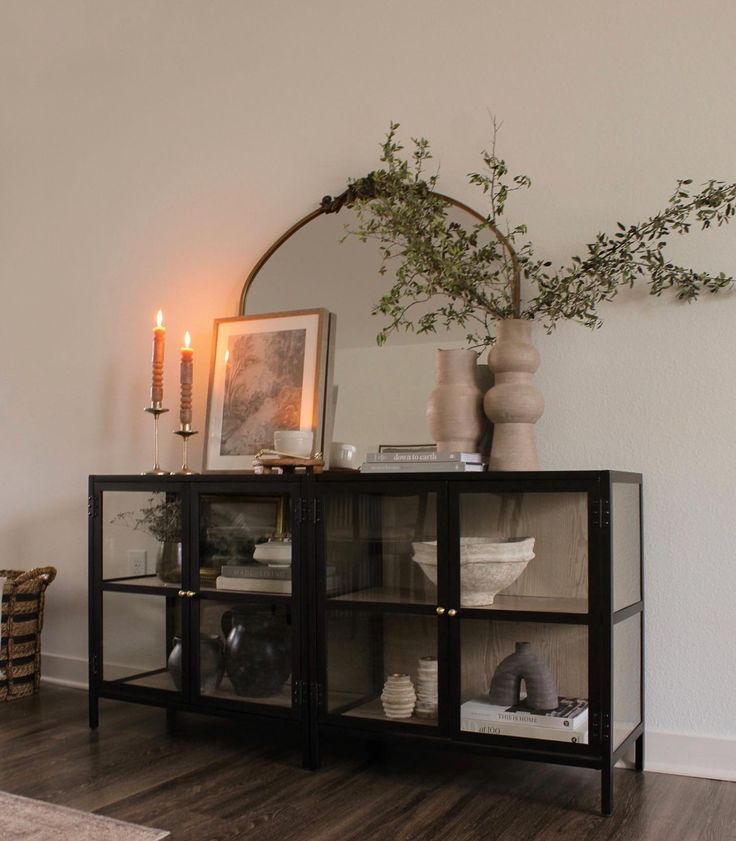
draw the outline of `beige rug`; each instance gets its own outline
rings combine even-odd
[[[40,801],[0,792],[0,838],[16,841],[159,841],[170,837],[168,832],[137,825]]]

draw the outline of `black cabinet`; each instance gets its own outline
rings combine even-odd
[[[320,738],[328,734],[411,741],[601,770],[603,813],[612,811],[612,766],[633,747],[639,770],[643,764],[643,604],[641,538],[641,477],[635,473],[597,472],[366,475],[335,473],[307,476],[91,477],[90,487],[90,718],[96,727],[99,696],[292,724],[308,767],[318,767]],[[560,696],[588,706],[567,730],[536,719],[502,721],[487,704],[492,674],[519,642],[527,642],[551,671]]]

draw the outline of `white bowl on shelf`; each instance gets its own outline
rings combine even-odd
[[[253,557],[258,563],[264,564],[270,566],[290,566],[292,558],[292,545],[290,541],[277,540],[273,540],[266,543],[259,544],[255,546]]]
[[[312,454],[313,440],[314,435],[312,430],[279,430],[274,432],[274,450],[294,457],[305,458],[310,458]]]
[[[493,604],[495,596],[516,581],[525,569],[529,561],[534,558],[534,537],[508,538],[463,537],[460,542],[461,606],[481,606]],[[413,559],[432,583],[437,584],[437,541],[432,541],[412,542]]]

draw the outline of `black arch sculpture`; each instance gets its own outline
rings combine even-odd
[[[515,651],[499,664],[492,678],[489,695],[492,705],[513,706],[520,703],[520,692],[522,679],[525,683],[527,692],[525,703],[530,708],[547,711],[557,708],[559,703],[557,686],[553,674],[545,662],[535,654],[529,642],[515,642]]]

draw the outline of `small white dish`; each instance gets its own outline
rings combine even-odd
[[[310,458],[312,454],[313,440],[313,430],[278,430],[274,432],[274,450],[294,457],[303,458]]]
[[[271,566],[290,566],[292,558],[292,545],[290,541],[277,540],[273,540],[266,543],[256,545],[254,551],[253,558],[259,563]]]

